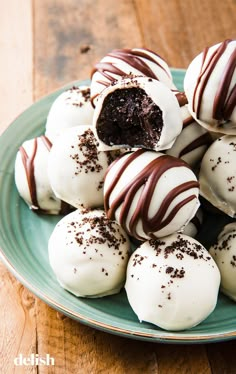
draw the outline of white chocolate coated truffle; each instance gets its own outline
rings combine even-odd
[[[120,226],[116,222],[107,220],[104,211],[99,210],[89,211],[79,209],[66,216],[57,224],[52,233],[48,243],[49,261],[52,268],[61,286],[75,295],[82,297],[100,297],[113,294],[118,293],[123,286],[125,281],[127,263],[129,256],[129,239]]]
[[[175,91],[176,96],[179,102],[182,118],[183,124],[183,128],[181,132],[176,139],[172,147],[166,150],[167,154],[180,158],[187,162],[191,167],[196,167],[199,163],[208,147],[213,141],[211,136],[209,132],[195,121],[188,110],[187,101],[186,97],[184,93]]]
[[[86,126],[77,126],[66,130],[55,139],[50,153],[48,165],[48,173],[50,182],[53,190],[59,198],[77,208],[81,206],[88,208],[103,207],[103,181],[106,170],[111,160],[109,152],[98,152],[97,147],[97,142],[91,128]]]
[[[215,244],[211,246],[209,251],[216,263],[220,271],[221,275],[221,291],[226,295],[235,301],[236,301],[236,222],[229,224],[225,226],[219,235]]]
[[[178,101],[172,91],[162,83],[156,80],[145,77],[130,77],[118,80],[113,84],[104,89],[98,97],[93,119],[93,125],[96,130],[96,135],[99,141],[99,149],[104,150],[114,149],[123,147],[130,148],[143,148],[156,150],[161,150],[170,148],[181,131],[183,124]]]
[[[236,136],[225,135],[215,140],[206,152],[202,160],[199,176],[200,188],[200,194],[214,206],[230,216],[235,218],[236,212],[236,140]]]
[[[108,217],[112,219],[116,219],[129,234],[139,240],[162,237],[177,231],[183,230],[184,226],[193,218],[199,206],[198,193],[199,195],[199,184],[194,174],[190,168],[183,160],[175,158],[171,156],[156,152],[144,150],[137,150],[137,151],[126,154],[111,164],[106,175],[104,185],[104,204]]]
[[[91,125],[94,111],[90,101],[90,86],[73,86],[59,95],[53,103],[49,111],[46,124],[46,135],[52,142],[64,129],[80,125]]]
[[[200,54],[194,58],[187,69],[184,81],[184,88],[189,104],[189,109],[194,118],[204,127],[212,131],[228,134],[236,134],[236,92],[235,88],[236,80],[236,40],[225,40],[225,41],[206,49]]]
[[[36,138],[25,141],[20,148],[16,156],[15,165],[15,180],[16,186],[20,195],[32,210],[39,213],[52,214],[62,214],[69,211],[69,207],[59,199],[55,195],[52,190],[47,173],[49,154],[51,147],[50,141],[44,135]]]
[[[143,243],[132,255],[128,263],[127,271],[127,275],[125,287],[128,299],[131,306],[140,321],[144,321],[152,323],[164,329],[175,331],[188,329],[198,324],[208,317],[216,306],[220,281],[220,273],[214,261],[211,257],[208,252],[199,242],[194,239],[182,234],[174,234],[159,240],[151,240]]]
[[[91,73],[91,98],[96,106],[96,98],[104,88],[108,86],[121,77],[129,75],[138,76],[146,76],[161,81],[170,88],[175,88],[172,78],[170,70],[166,62],[158,55],[153,51],[143,48],[135,48],[131,49],[116,49],[107,54],[99,63],[95,64],[94,68]]]

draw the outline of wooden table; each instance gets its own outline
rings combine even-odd
[[[228,38],[235,38],[236,12],[236,0],[215,1],[211,0],[118,0],[9,0],[1,2],[0,23],[0,125],[1,133],[17,115],[34,101],[72,80],[89,78],[91,66],[113,48],[145,46],[156,51],[168,61],[170,66],[186,68],[193,57],[207,45],[211,45]],[[0,373],[7,374],[16,373],[111,373],[118,374],[122,373],[195,374],[215,374],[236,373],[236,342],[232,341],[222,343],[203,345],[164,345],[131,340],[97,331],[60,315],[24,288],[8,271],[0,262]],[[20,353],[28,357],[31,353],[48,354],[55,358],[55,366],[28,366],[23,368],[14,366],[14,358]]]

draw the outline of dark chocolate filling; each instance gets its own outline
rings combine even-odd
[[[99,139],[108,145],[121,145],[131,147],[137,147],[153,149],[159,141],[163,126],[162,113],[160,109],[146,93],[142,88],[133,87],[132,88],[118,89],[111,93],[105,98],[102,109],[97,121],[97,131]]]

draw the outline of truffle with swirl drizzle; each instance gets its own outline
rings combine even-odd
[[[144,76],[161,81],[170,88],[175,88],[172,78],[170,70],[167,63],[163,59],[162,57],[155,53],[155,52],[145,48],[133,48],[131,49],[115,49],[110,52],[97,63],[94,66],[91,72],[91,100],[94,106],[96,103],[96,98],[104,88],[115,82],[118,78],[130,75],[135,76]]]
[[[113,162],[106,173],[104,185],[104,194],[105,210],[109,219],[116,219],[126,231],[129,234],[139,240],[143,240],[162,237],[183,230],[184,226],[190,221],[195,214],[199,206],[198,193],[199,195],[199,184],[193,172],[183,160],[165,154],[140,149],[134,152],[128,153]]]
[[[228,134],[236,134],[236,40],[228,39],[220,43],[209,48],[205,48],[203,52],[194,58],[187,70],[184,82],[184,88],[189,104],[189,109],[194,118],[204,127],[212,131]]]
[[[62,201],[56,197],[52,190],[47,173],[48,159],[52,144],[46,136],[42,135],[42,136],[25,141],[20,147],[16,156],[15,167],[15,182],[20,195],[33,211],[40,213],[57,215],[58,214],[67,214],[71,209],[70,205]]]

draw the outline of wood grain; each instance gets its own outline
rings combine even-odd
[[[228,38],[235,38],[236,10],[236,3],[234,0],[214,1],[202,0],[198,1],[192,0],[181,1],[157,0],[135,0],[136,7],[139,21],[146,47],[156,50],[162,56],[166,59],[170,66],[180,68],[186,68],[189,64],[191,60],[207,46],[213,45]]]
[[[0,131],[2,132],[13,119],[22,111],[32,103],[32,25],[31,0],[24,0],[20,4],[18,0],[10,0],[1,3],[0,22],[0,53],[1,91],[0,95],[1,99],[0,112]]]
[[[0,101],[5,104],[0,106],[0,132],[4,129],[9,121],[33,101],[71,81],[89,78],[92,65],[113,48],[144,46],[153,49],[164,57],[172,67],[187,67],[191,59],[207,45],[213,44],[228,37],[235,37],[236,2],[232,0],[217,3],[213,0],[201,0],[197,2],[193,0],[115,0],[25,0],[21,2],[14,0],[10,0],[2,5],[2,11],[0,15],[0,69],[1,73],[0,88]],[[153,374],[234,374],[236,365],[235,355],[236,343],[232,342],[204,345],[167,345],[131,340],[97,331],[61,315],[29,292],[0,264],[0,373],[17,373],[62,374],[67,373],[98,374],[102,373],[121,374],[127,373],[136,374],[142,373]],[[43,356],[48,353],[55,359],[55,367],[34,366],[21,368],[14,367],[14,358],[20,353],[27,357],[30,353],[37,353]],[[9,23],[9,13],[12,19]]]

